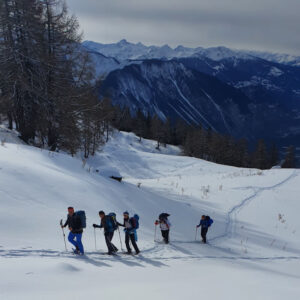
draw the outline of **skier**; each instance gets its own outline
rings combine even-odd
[[[84,250],[81,238],[82,240],[83,226],[80,216],[76,214],[73,207],[68,207],[68,216],[66,221],[64,225],[62,225],[62,228],[68,226],[68,227],[70,231],[68,236],[68,240],[71,244],[75,246],[74,253],[77,254],[83,255],[84,254]]]
[[[120,226],[125,227],[124,232],[125,230],[125,242],[127,250],[127,253],[125,254],[131,254],[132,252],[130,245],[130,240],[134,248],[137,254],[141,253],[136,243],[137,238],[136,231],[137,227],[138,229],[138,216],[136,215],[133,217],[129,218],[129,214],[126,210],[123,214],[124,219],[124,223],[123,224],[119,223],[116,223]]]
[[[101,224],[100,225],[94,224],[93,225],[94,228],[104,228],[104,234],[106,243],[108,250],[108,254],[111,255],[116,254],[114,253],[118,252],[118,248],[111,242],[113,238],[114,234],[114,231],[117,227],[114,226],[114,222],[115,222],[110,215],[105,215],[104,211],[99,211],[99,216],[101,220]]]
[[[160,225],[161,233],[165,243],[168,244],[169,242],[169,235],[171,224],[168,219],[168,218],[170,215],[166,213],[161,213],[159,216],[159,220],[157,220],[155,221],[155,225]]]
[[[202,241],[203,243],[207,243],[207,239],[206,237],[208,230],[208,228],[212,225],[213,221],[209,216],[202,215],[199,225],[196,226],[198,229],[201,225],[201,233]]]

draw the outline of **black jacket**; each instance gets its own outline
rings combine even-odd
[[[112,224],[113,221],[111,216],[105,215],[103,219],[101,219],[101,224],[99,225],[94,224],[94,227],[97,228],[104,228],[104,232],[107,233],[115,232],[114,231]]]
[[[72,228],[71,232],[75,234],[79,234],[83,233],[83,230],[81,220],[79,216],[74,213],[73,216],[68,215],[68,217],[64,225],[65,228],[68,225],[69,228]]]

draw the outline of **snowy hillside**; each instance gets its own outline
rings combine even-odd
[[[108,144],[93,158],[84,163],[80,159],[27,146],[19,143],[15,135],[1,128],[0,133],[0,150],[0,299],[10,300],[21,299],[65,299],[72,294],[72,299],[93,299],[101,297],[111,299],[179,299],[205,296],[212,300],[271,299],[298,299],[300,295],[300,224],[299,213],[300,174],[298,170],[276,170],[264,171],[227,167],[192,158],[181,156],[179,148],[168,146],[160,151],[155,150],[155,142],[142,140],[141,144],[133,134],[115,133]],[[98,212],[102,209],[107,212],[115,211],[120,222],[124,210],[140,214],[139,245],[142,254],[135,256],[125,256],[121,254],[113,257],[99,254],[106,251],[103,234],[98,229],[96,251],[92,223],[99,223]],[[83,238],[86,254],[81,258],[65,251],[61,229],[58,225],[60,218],[66,219],[66,208],[71,205],[87,212],[87,225]],[[154,242],[154,222],[160,212],[169,212],[172,225],[170,245]],[[209,245],[199,243],[200,235],[195,242],[195,227],[202,214],[209,214],[215,221],[208,234]],[[122,184],[106,177],[109,168],[118,171],[124,178]],[[113,242],[120,248],[119,238],[117,233]],[[156,239],[160,239],[159,231]]]

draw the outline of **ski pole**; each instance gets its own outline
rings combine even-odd
[[[123,249],[121,236],[120,231],[118,226],[119,239],[120,239],[121,250],[124,251]]]
[[[64,241],[66,253],[68,250],[67,249],[65,237],[65,231],[64,233],[63,223],[62,225],[63,221],[61,218],[60,223],[62,229]]]
[[[94,235],[95,247],[95,251],[97,251],[97,247],[96,234],[96,229],[94,226]]]
[[[156,242],[156,235],[157,229],[157,225],[155,225],[155,231],[154,238],[154,242]]]
[[[197,238],[197,233],[198,227],[196,227],[195,240],[196,242]]]

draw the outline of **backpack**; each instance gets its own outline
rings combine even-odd
[[[117,230],[118,227],[116,219],[116,213],[111,212],[111,213],[108,214],[108,215],[110,218],[112,228],[114,231]]]
[[[170,215],[171,214],[165,213],[161,213],[159,216],[159,220],[162,221],[167,220]]]
[[[139,215],[135,214],[131,219],[131,224],[134,230],[135,229],[139,229]]]
[[[85,211],[81,210],[79,211],[78,212],[77,210],[76,215],[80,217],[82,228],[86,228],[86,216]]]
[[[205,218],[207,222],[209,228],[213,223],[214,221],[213,222],[213,218],[212,220],[209,216],[205,216],[207,217]]]

